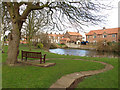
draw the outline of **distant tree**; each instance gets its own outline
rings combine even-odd
[[[102,9],[103,5],[98,2],[96,1],[98,0],[92,1],[94,0],[80,0],[75,2],[70,0],[63,0],[60,2],[55,1],[53,2],[49,0],[42,2],[37,2],[37,0],[34,0],[34,2],[4,2],[5,6],[7,6],[7,8],[9,12],[12,23],[13,30],[12,28],[11,32],[8,49],[8,56],[6,62],[9,65],[13,65],[17,63],[17,57],[19,53],[19,46],[21,33],[21,29],[23,24],[27,18],[27,17],[32,10],[38,10],[43,11],[45,12],[47,16],[47,20],[49,24],[49,26],[53,25],[53,28],[57,27],[60,30],[59,24],[55,21],[58,20],[60,21],[63,26],[65,24],[61,21],[65,21],[64,18],[65,18],[72,23],[80,26],[83,25],[87,25],[88,23],[97,24],[101,21],[103,20],[100,15],[99,15],[94,12],[98,12],[97,13]],[[22,6],[23,4],[25,7],[26,8],[22,11],[20,7]],[[55,13],[57,13],[56,15],[55,17]]]
[[[36,38],[35,43],[37,43],[39,45],[41,42],[43,45],[45,50],[46,48],[48,50],[50,47],[51,43],[47,33],[39,32],[37,32],[37,35],[34,35],[34,38]]]
[[[26,37],[28,44],[29,49],[31,52],[31,47],[32,43],[31,40],[33,36],[38,30],[36,28],[36,22],[35,24],[36,19],[34,11],[33,11],[30,13],[29,14],[24,25],[23,24],[24,33],[25,31],[24,36],[26,36]]]
[[[1,11],[2,13],[2,27],[1,25],[2,31],[1,33],[2,37],[2,53],[4,53],[4,44],[6,40],[5,41],[6,34],[5,36],[6,31],[11,31],[12,27],[12,23],[10,19],[10,15],[9,15],[7,7],[4,5],[4,4],[3,2]]]
[[[37,34],[40,30],[41,32],[41,29],[47,25],[46,17],[44,12],[43,11],[39,11],[33,10],[35,11],[30,11],[32,12],[28,14],[30,15],[28,15],[26,20],[24,24],[23,25],[22,30],[22,34],[26,36],[28,44],[28,45],[30,52],[32,48],[31,49],[32,42],[33,41],[31,41],[34,35],[36,35],[36,32]]]

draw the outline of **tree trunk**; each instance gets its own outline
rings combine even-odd
[[[4,53],[4,44],[5,42],[3,38],[2,45],[2,53]]]
[[[12,66],[17,63],[17,57],[19,53],[19,49],[20,37],[20,29],[18,25],[20,24],[16,23],[13,23],[13,29],[9,38],[9,42],[8,51],[8,55],[6,63],[11,66]]]
[[[28,43],[29,51],[33,50],[31,48],[31,46],[30,35],[28,39]]]

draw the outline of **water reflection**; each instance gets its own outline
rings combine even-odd
[[[92,50],[86,50],[72,49],[62,49],[58,48],[56,49],[50,49],[49,51],[53,53],[61,54],[62,56],[62,54],[69,55],[83,56],[94,57],[110,57],[108,58],[114,57],[118,57],[118,54],[114,52],[103,52]]]

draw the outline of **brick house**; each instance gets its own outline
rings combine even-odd
[[[61,38],[60,40],[60,44],[65,44],[70,42],[70,39],[68,38]]]
[[[103,28],[102,30],[93,30],[88,33],[86,33],[86,41],[88,41],[90,43],[95,43],[100,41],[101,40],[105,40],[109,42],[118,42],[120,39],[120,30],[119,32],[120,28],[111,28],[107,29]]]
[[[63,44],[70,43],[75,43],[76,44],[77,42],[77,45],[79,41],[79,44],[82,40],[82,35],[78,32],[69,32],[67,31],[63,37],[65,37],[61,39],[60,42],[61,43],[65,43]]]
[[[61,33],[57,34],[56,33],[54,34],[50,33],[49,35],[48,33],[49,38],[51,41],[51,43],[60,43],[60,39],[63,38],[63,34],[59,34]]]

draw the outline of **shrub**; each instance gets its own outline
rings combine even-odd
[[[110,50],[109,46],[107,42],[107,41],[102,40],[97,42],[97,47],[95,48],[99,51],[106,51]]]
[[[43,48],[43,44],[41,43],[40,43],[36,46],[41,49]]]
[[[97,48],[95,48],[99,51],[120,51],[118,47],[120,44],[115,42],[114,43],[105,41],[99,41],[97,44]]]
[[[54,43],[51,43],[50,48],[51,49],[56,49],[57,47],[58,46]]]

